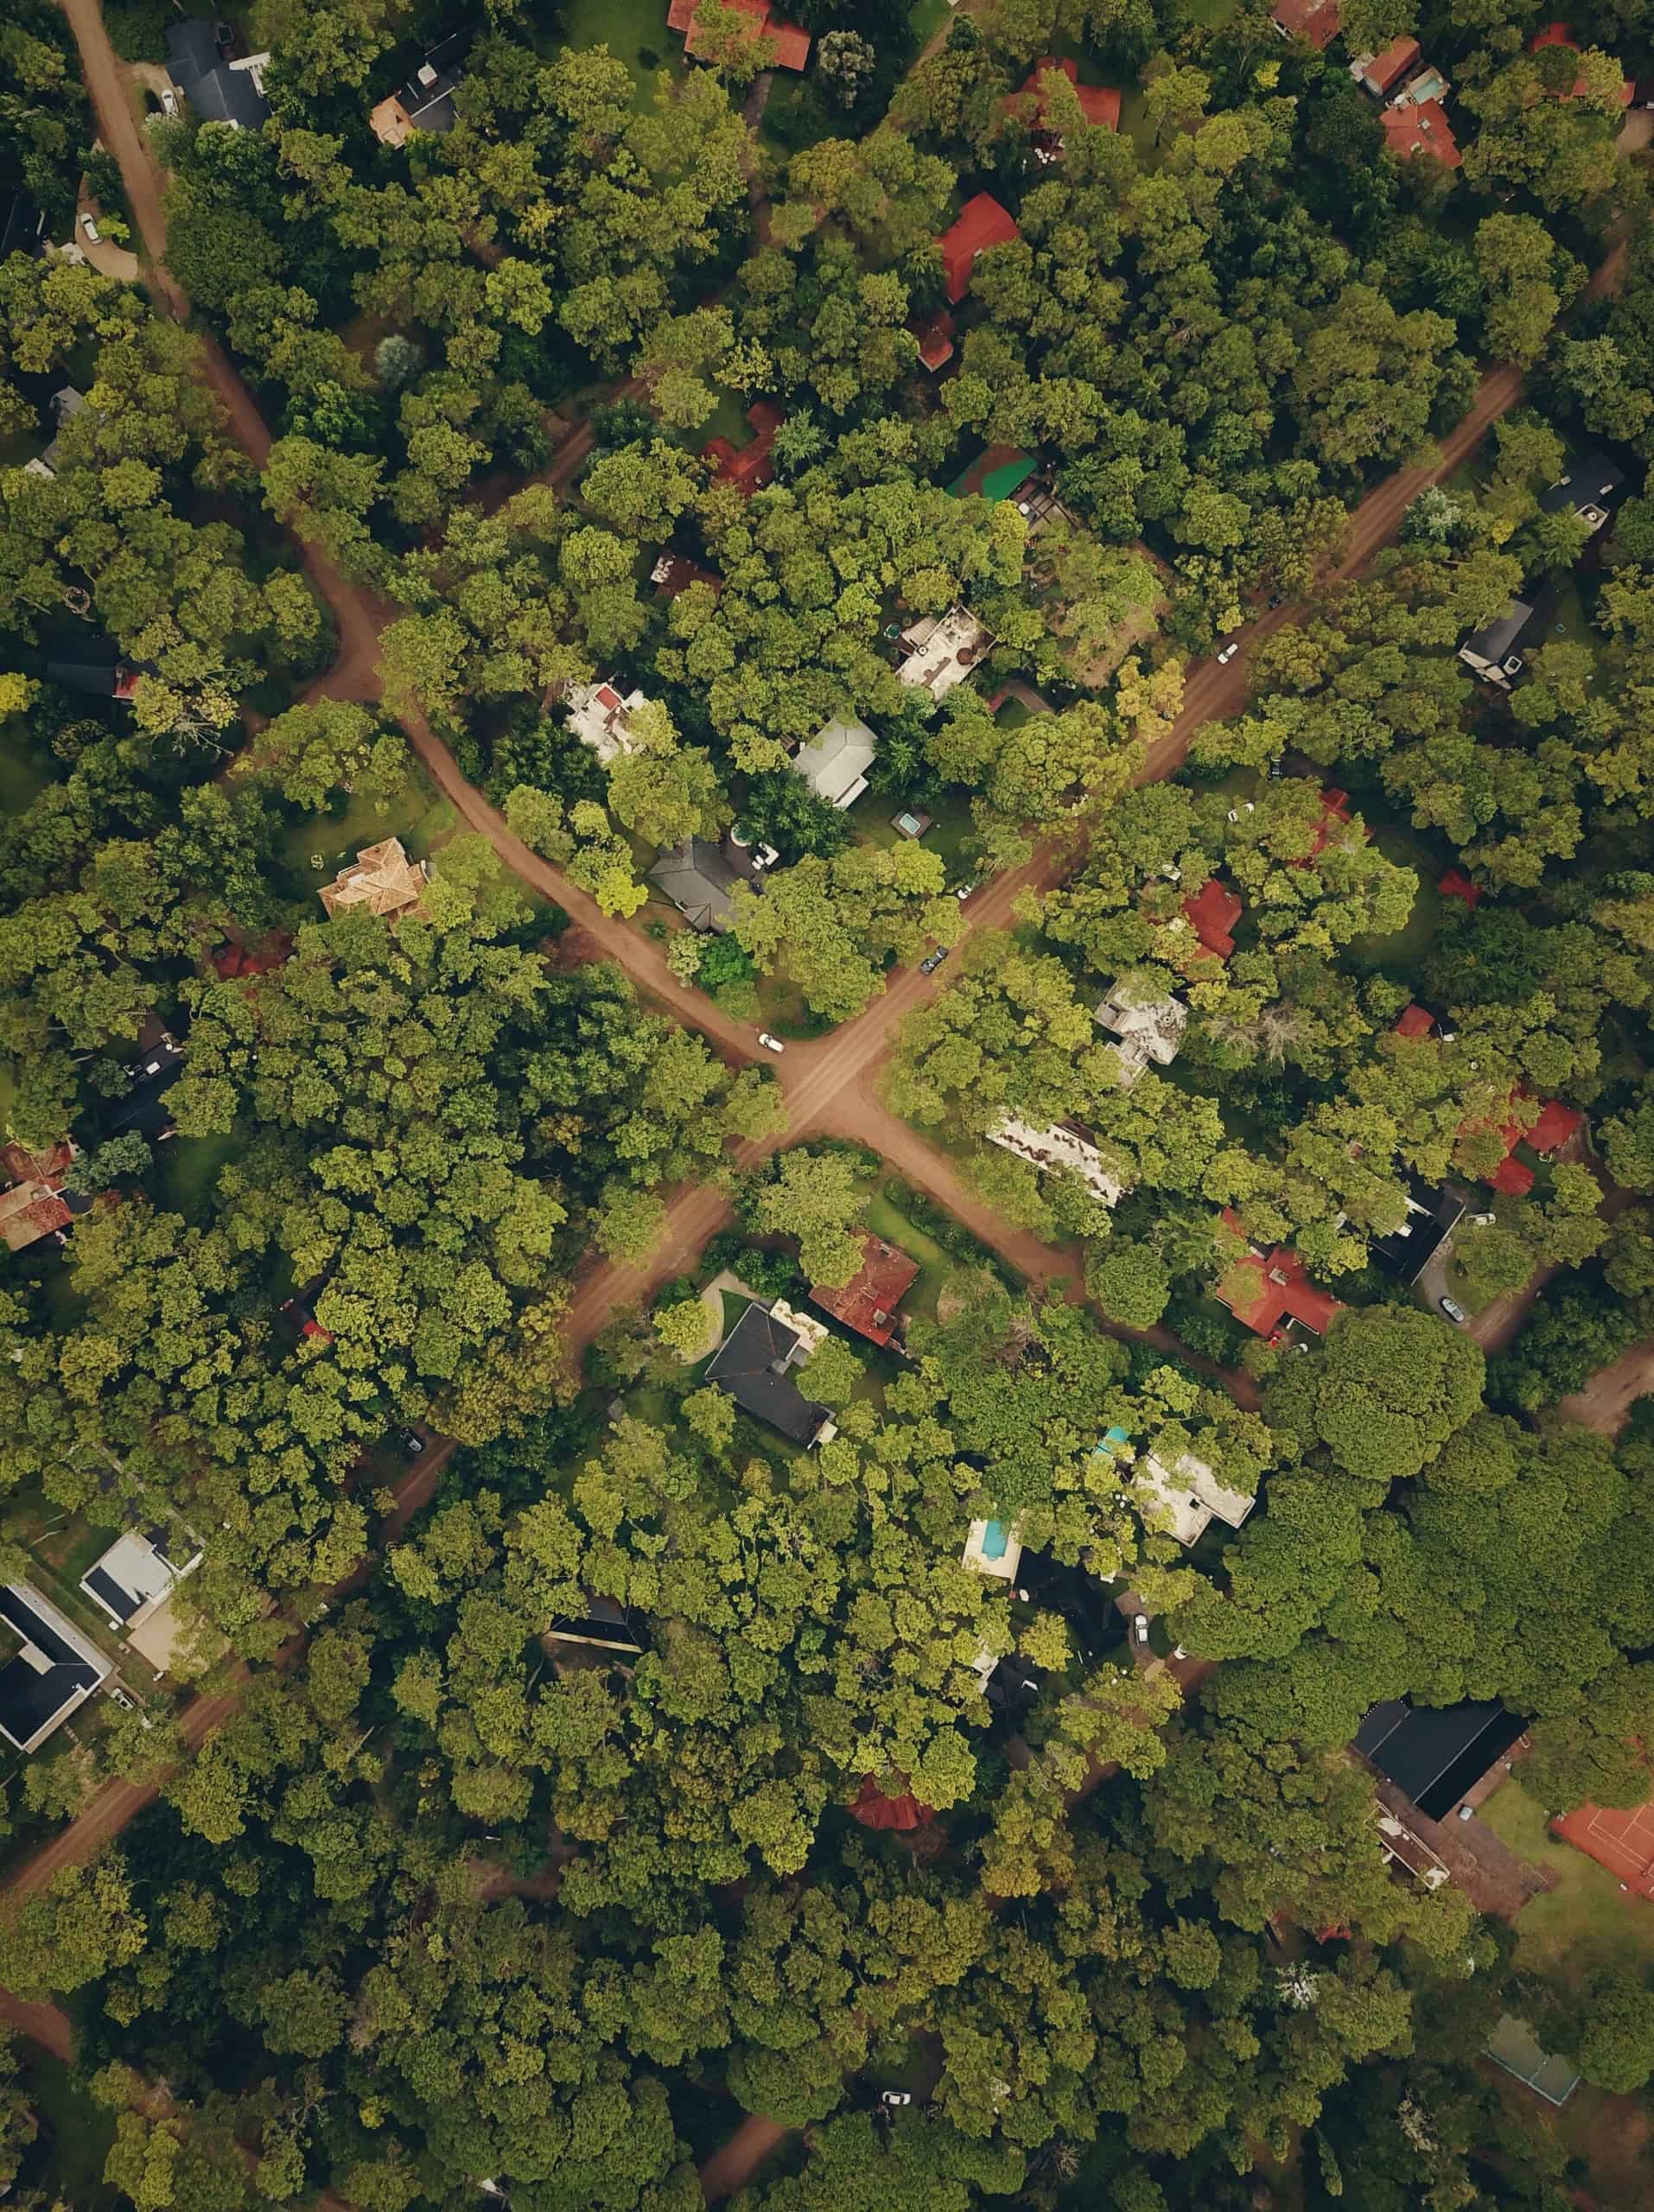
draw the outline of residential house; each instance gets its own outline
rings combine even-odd
[[[862,1264],[856,1275],[842,1287],[812,1286],[809,1294],[812,1302],[847,1327],[881,1346],[887,1346],[899,1333],[899,1304],[920,1272],[918,1262],[869,1231],[862,1237]]]
[[[1094,1010],[1094,1019],[1116,1039],[1113,1048],[1118,1066],[1121,1089],[1130,1090],[1150,1062],[1167,1067],[1175,1059],[1189,1019],[1189,1007],[1172,995],[1142,1005],[1131,1003],[1123,995],[1119,979]]]
[[[772,48],[772,57],[765,65],[801,73],[807,65],[811,45],[811,35],[800,28],[772,15],[768,0],[722,0],[722,4],[747,17]],[[698,59],[709,43],[697,19],[701,0],[671,0],[667,16],[667,28],[685,34],[685,54]]]
[[[167,32],[168,72],[177,94],[188,100],[201,121],[222,123],[233,129],[258,130],[272,111],[264,92],[262,72],[271,58],[268,51],[230,60],[213,23],[200,18],[169,23]]]
[[[1553,47],[1578,54],[1582,50],[1573,33],[1573,26],[1554,20],[1529,41],[1529,53],[1537,54]],[[1552,96],[1565,101],[1579,97],[1585,88],[1583,77],[1579,77],[1572,86],[1556,92]],[[1621,107],[1630,107],[1637,95],[1634,81],[1627,80],[1623,83],[1619,97]]]
[[[1425,1840],[1416,1834],[1397,1814],[1390,1811],[1379,1800],[1373,1807],[1373,1819],[1382,1852],[1387,1861],[1403,1869],[1426,1890],[1433,1892],[1449,1883],[1452,1874],[1447,1865]]]
[[[1324,50],[1339,30],[1340,19],[1338,0],[1279,0],[1271,15],[1271,21],[1278,35],[1284,38],[1297,36],[1304,38],[1319,50]]]
[[[1480,679],[1508,690],[1526,664],[1518,647],[1534,620],[1536,605],[1512,599],[1501,616],[1470,634],[1460,645],[1458,656]]]
[[[1495,1700],[1466,1701],[1449,1707],[1422,1707],[1396,1698],[1381,1702],[1369,1711],[1353,1738],[1353,1749],[1428,1821],[1444,1821],[1464,1797],[1516,1742],[1525,1725]]]
[[[545,1631],[544,1641],[608,1653],[624,1662],[639,1656],[647,1647],[646,1631],[642,1620],[627,1607],[606,1596],[587,1592],[584,1614],[556,1618]]]
[[[3,218],[0,219],[0,262],[16,251],[35,259],[45,251],[47,225],[45,213],[25,190],[16,189],[11,192],[4,206]]]
[[[639,688],[622,696],[616,683],[607,680],[592,684],[568,687],[562,695],[569,728],[607,766],[616,758],[636,749],[631,729],[631,717],[650,702]]]
[[[942,615],[924,616],[904,630],[900,641],[903,656],[895,669],[900,682],[926,688],[938,702],[970,675],[994,642],[993,634],[962,606],[956,605]]]
[[[1130,1470],[1140,1505],[1148,1507],[1151,1527],[1162,1519],[1169,1521],[1169,1531],[1183,1546],[1193,1546],[1215,1517],[1235,1529],[1242,1525],[1256,1503],[1255,1496],[1238,1491],[1222,1483],[1207,1463],[1186,1451],[1168,1468],[1151,1449]]]
[[[981,253],[995,246],[1015,241],[1021,235],[1014,218],[992,195],[984,192],[976,194],[965,203],[954,224],[937,241],[943,259],[945,289],[950,303],[957,306],[968,294],[974,264]]]
[[[1102,1204],[1112,1208],[1129,1188],[1116,1163],[1110,1163],[1091,1139],[1068,1124],[1055,1123],[1039,1129],[1012,1116],[1006,1116],[986,1132],[989,1141],[1043,1171],[1063,1170],[1074,1175]]]
[[[51,404],[57,427],[56,434],[42,453],[25,464],[25,472],[49,480],[54,478],[62,460],[62,435],[66,425],[88,405],[85,396],[73,385],[66,385],[53,393]]]
[[[1485,887],[1477,884],[1460,869],[1454,868],[1447,870],[1437,883],[1438,892],[1444,897],[1450,897],[1462,901],[1468,911],[1473,912],[1481,898],[1485,895]]]
[[[0,1191],[0,1237],[10,1252],[22,1251],[50,1236],[61,1243],[74,1217],[90,1206],[90,1197],[64,1192],[64,1179],[80,1149],[67,1136],[52,1147],[35,1151],[12,1140],[0,1146],[0,1166],[7,1179],[7,1187]]]
[[[1320,857],[1331,843],[1345,842],[1345,833],[1352,828],[1350,803],[1347,792],[1335,789],[1323,789],[1320,793],[1320,810],[1312,827],[1312,842],[1309,852],[1291,863],[1295,866],[1307,866]],[[1359,836],[1364,841],[1367,833],[1363,827]]]
[[[721,848],[722,856],[740,879],[754,883],[760,882],[764,874],[779,861],[779,849],[767,843],[754,842],[753,834],[746,825],[737,823],[725,833]]]
[[[113,658],[101,658],[48,660],[46,672],[48,679],[64,688],[77,690],[87,696],[129,703],[133,700],[142,672]]]
[[[111,1631],[124,1636],[159,1674],[166,1671],[182,1637],[181,1626],[172,1617],[172,1599],[178,1585],[200,1565],[204,1554],[191,1536],[181,1541],[169,1531],[156,1527],[122,1534],[81,1579],[80,1586],[92,1602],[104,1611]]]
[[[452,130],[458,118],[453,95],[463,78],[462,62],[468,49],[470,33],[458,32],[442,41],[428,53],[404,88],[377,104],[369,115],[370,128],[382,144],[400,148],[416,131],[438,136]]]
[[[1225,1274],[1212,1293],[1244,1326],[1275,1344],[1289,1338],[1295,1325],[1321,1337],[1343,1304],[1311,1282],[1301,1257],[1284,1244],[1263,1254],[1254,1246]],[[1224,1223],[1236,1234],[1243,1234],[1238,1217],[1227,1207],[1223,1211]]]
[[[714,436],[702,450],[702,458],[713,465],[712,482],[732,484],[746,498],[774,481],[775,469],[772,450],[774,438],[786,419],[784,414],[769,402],[758,399],[746,410],[746,419],[754,435],[748,444],[738,448],[726,436]]]
[[[1466,1197],[1446,1184],[1432,1185],[1409,1171],[1402,1177],[1407,1194],[1407,1214],[1399,1228],[1371,1240],[1372,1257],[1403,1285],[1412,1286],[1451,1235],[1466,1210]]]
[[[916,1798],[909,1786],[896,1796],[887,1796],[881,1787],[879,1778],[870,1774],[864,1777],[857,1796],[847,1808],[851,1817],[862,1826],[875,1831],[908,1834],[924,1826],[936,1816],[936,1809]],[[892,1777],[905,1783],[907,1777]]]
[[[1623,473],[1602,454],[1593,451],[1571,464],[1568,471],[1540,497],[1540,508],[1546,513],[1571,512],[1594,534],[1608,522],[1614,495],[1625,486]]]
[[[1437,99],[1388,105],[1380,119],[1390,151],[1401,162],[1420,156],[1434,159],[1452,170],[1462,165],[1462,156],[1444,105]]]
[[[836,1436],[837,1430],[826,1408],[805,1398],[787,1370],[801,1357],[807,1357],[807,1338],[777,1313],[789,1314],[786,1307],[768,1308],[757,1302],[748,1305],[704,1370],[704,1380],[724,1389],[747,1413],[764,1421],[798,1446],[811,1446]]]
[[[1244,904],[1238,894],[1212,877],[1196,893],[1182,900],[1182,915],[1204,954],[1226,962],[1236,948],[1232,931],[1244,914]]]
[[[1393,1026],[1392,1033],[1409,1041],[1441,1039],[1444,1042],[1452,1040],[1441,1029],[1437,1018],[1420,1005],[1410,1002]]]
[[[111,1663],[51,1603],[26,1583],[11,1583],[0,1586],[0,1734],[21,1753],[30,1754],[113,1672]]]
[[[954,352],[955,323],[951,315],[945,308],[938,308],[926,315],[911,321],[907,327],[918,343],[919,361],[927,371],[935,374],[951,359]]]
[[[722,580],[714,572],[684,556],[668,550],[661,552],[651,571],[651,582],[660,597],[670,600],[676,597],[697,582],[704,583],[716,594],[721,590]]]
[[[1554,1100],[1546,1102],[1536,1120],[1527,1128],[1514,1119],[1504,1124],[1467,1122],[1460,1126],[1460,1137],[1497,1134],[1505,1155],[1484,1179],[1502,1194],[1521,1197],[1531,1191],[1536,1179],[1533,1170],[1516,1157],[1517,1147],[1524,1145],[1540,1156],[1549,1156],[1568,1142],[1585,1122],[1583,1113]],[[1519,1090],[1511,1096],[1511,1106],[1530,1095]]]
[[[1379,54],[1361,55],[1350,65],[1351,73],[1357,82],[1375,99],[1384,99],[1421,59],[1421,48],[1417,41],[1410,36],[1396,39]]]
[[[392,920],[417,909],[430,875],[429,862],[411,861],[398,838],[392,837],[360,850],[355,861],[340,869],[333,885],[324,887],[319,893],[329,919],[342,912],[360,908]]]
[[[876,754],[877,741],[873,731],[856,717],[849,716],[830,720],[812,741],[791,757],[789,766],[808,783],[819,798],[842,810],[852,805],[868,789],[868,773]]]
[[[1079,86],[1076,62],[1048,56],[1036,63],[1017,94],[1002,103],[1007,111],[1015,110],[1024,100],[1035,100],[1031,145],[1037,162],[1043,168],[1059,160],[1064,149],[1060,133],[1049,128],[1046,113],[1047,96],[1043,80],[1048,72],[1060,72],[1074,88],[1084,119],[1088,126],[1118,130],[1123,95],[1116,89]]]
[[[105,1109],[102,1119],[109,1135],[139,1134],[155,1143],[175,1135],[175,1127],[165,1103],[165,1094],[184,1071],[186,1049],[166,1031],[159,1030],[149,1047],[124,1068],[131,1086],[125,1095]]]
[[[663,853],[649,872],[649,878],[698,931],[728,932],[731,919],[730,893],[742,875],[716,846],[696,835]]]

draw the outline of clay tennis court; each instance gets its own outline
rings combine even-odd
[[[1552,1832],[1586,1853],[1638,1896],[1654,1898],[1654,1802],[1647,1802],[1630,1809],[1601,1808],[1587,1804],[1550,1822]]]

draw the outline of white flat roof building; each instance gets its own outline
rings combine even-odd
[[[1014,1116],[1006,1116],[987,1133],[989,1141],[1044,1171],[1060,1168],[1072,1172],[1103,1204],[1113,1208],[1125,1193],[1127,1186],[1110,1167],[1097,1147],[1066,1124],[1056,1123],[1041,1129],[1034,1128]]]
[[[1118,983],[1094,1010],[1095,1020],[1117,1039],[1113,1048],[1119,1065],[1121,1087],[1129,1090],[1150,1062],[1168,1066],[1176,1057],[1189,1017],[1188,1007],[1173,995],[1143,1005],[1133,1005],[1122,997]]]
[[[622,697],[614,683],[606,681],[585,686],[571,686],[563,696],[570,731],[594,752],[604,766],[634,749],[630,730],[630,717],[648,702],[639,689]]]
[[[1169,1471],[1152,1450],[1144,1455],[1132,1471],[1143,1501],[1152,1510],[1170,1519],[1170,1533],[1184,1546],[1193,1546],[1214,1517],[1237,1529],[1251,1511],[1256,1498],[1223,1485],[1207,1464],[1188,1452],[1180,1455]]]
[[[933,698],[938,701],[970,675],[993,643],[993,634],[963,607],[957,605],[942,616],[926,616],[905,631],[901,641],[906,655],[895,671],[902,683],[927,689]]]
[[[81,1579],[80,1586],[92,1602],[102,1609],[115,1632],[129,1635],[148,1619],[170,1596],[177,1583],[200,1564],[202,1551],[188,1541],[181,1545],[170,1534],[154,1529],[124,1532]]]
[[[868,790],[868,773],[877,752],[875,734],[856,717],[830,719],[811,741],[792,756],[789,764],[828,804],[841,810],[848,808]]]

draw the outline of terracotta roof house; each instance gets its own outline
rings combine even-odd
[[[1036,62],[1017,94],[1008,97],[1002,104],[1008,111],[1015,109],[1021,102],[1031,99],[1037,101],[1034,125],[1034,151],[1041,167],[1059,160],[1064,147],[1060,134],[1049,127],[1046,117],[1047,95],[1043,81],[1047,73],[1058,72],[1066,78],[1074,89],[1086,125],[1118,130],[1123,98],[1117,89],[1078,85],[1077,63],[1048,56]]]
[[[730,893],[741,877],[716,845],[694,836],[660,855],[648,877],[684,914],[695,930],[726,932],[730,925]]]
[[[1380,118],[1390,151],[1403,161],[1419,156],[1430,156],[1453,170],[1460,168],[1463,159],[1444,106],[1433,99],[1418,104],[1387,107]]]
[[[760,1303],[748,1305],[704,1370],[704,1381],[722,1387],[744,1410],[771,1425],[795,1443],[807,1446],[830,1439],[837,1431],[826,1408],[805,1398],[788,1373],[805,1342],[799,1334]]]
[[[722,590],[722,580],[716,573],[683,555],[669,550],[661,552],[652,569],[650,580],[660,597],[674,599],[695,582],[705,583],[715,594]]]
[[[870,1774],[864,1778],[857,1796],[848,1808],[852,1818],[871,1830],[909,1834],[935,1817],[935,1808],[917,1799],[909,1789],[898,1797],[888,1796],[881,1789],[877,1777]]]
[[[1455,868],[1448,870],[1438,882],[1437,888],[1441,896],[1460,899],[1473,912],[1481,898],[1485,895],[1485,887],[1476,883],[1461,870]]]
[[[1554,20],[1529,41],[1529,52],[1538,53],[1549,48],[1558,48],[1576,53],[1582,51],[1569,25]],[[1619,105],[1629,107],[1637,95],[1634,82],[1628,80],[1623,84]],[[1573,86],[1552,96],[1566,100],[1578,97],[1584,88],[1583,79],[1578,79]]]
[[[851,1330],[881,1346],[889,1344],[899,1330],[899,1304],[920,1272],[919,1262],[870,1232],[862,1240],[863,1258],[861,1270],[843,1287],[811,1287],[810,1300]]]
[[[332,886],[325,887],[319,894],[330,919],[341,912],[364,907],[370,912],[392,919],[416,909],[429,876],[429,863],[411,861],[399,839],[393,837],[360,850],[355,861],[340,871]]]
[[[811,35],[798,27],[771,16],[768,0],[722,0],[722,4],[749,18],[773,48],[773,62],[768,65],[798,72],[806,67],[811,44]],[[706,39],[697,22],[701,0],[672,0],[667,14],[667,28],[685,34],[685,54],[697,58],[705,49]]]
[[[1506,1155],[1485,1180],[1503,1194],[1521,1197],[1530,1192],[1536,1179],[1533,1171],[1515,1156],[1518,1146],[1524,1145],[1540,1156],[1549,1156],[1567,1142],[1585,1122],[1585,1115],[1555,1100],[1545,1102],[1536,1120],[1525,1129],[1515,1121],[1496,1128]],[[1475,1135],[1495,1125],[1469,1122],[1460,1127],[1460,1135]],[[1524,1091],[1517,1091],[1511,1103],[1530,1096]]]
[[[747,444],[738,448],[727,438],[716,435],[702,450],[702,457],[713,465],[713,482],[734,484],[746,498],[774,481],[775,471],[772,451],[774,436],[786,417],[768,401],[754,401],[746,411],[746,418],[754,435]]]
[[[569,687],[563,695],[569,731],[606,766],[622,754],[629,754],[634,748],[630,729],[631,715],[650,702],[639,688],[622,697],[615,683],[605,681],[592,684]]]
[[[66,1230],[78,1212],[86,1211],[90,1199],[66,1198],[62,1193],[63,1177],[80,1149],[67,1138],[39,1153],[12,1141],[0,1147],[0,1165],[9,1179],[9,1187],[0,1191],[0,1238],[10,1251],[23,1251],[46,1236]]]
[[[1548,1155],[1558,1149],[1570,1139],[1585,1122],[1583,1113],[1553,1099],[1544,1103],[1539,1116],[1525,1133],[1524,1140],[1532,1149],[1543,1155]]]
[[[1340,16],[1337,0],[1278,0],[1270,18],[1278,34],[1282,37],[1302,36],[1319,50],[1325,49],[1339,29]]]
[[[1423,1007],[1414,1002],[1409,1006],[1393,1026],[1393,1033],[1408,1039],[1434,1038],[1437,1033],[1438,1026],[1435,1016]]]
[[[1365,56],[1352,64],[1352,73],[1363,88],[1376,98],[1384,98],[1421,58],[1421,48],[1415,38],[1400,37],[1376,55]]]
[[[1244,913],[1244,904],[1238,894],[1212,877],[1195,893],[1182,901],[1182,912],[1205,951],[1225,962],[1236,950],[1232,930]]]
[[[937,373],[952,357],[955,325],[952,315],[946,308],[938,308],[927,315],[912,321],[907,326],[919,345],[919,357],[921,365],[932,373]]]
[[[1295,861],[1294,865],[1305,866],[1320,855],[1337,837],[1339,831],[1351,826],[1352,819],[1348,794],[1341,790],[1324,790],[1320,794],[1321,804],[1320,811],[1313,826],[1311,851]]]
[[[1342,1303],[1311,1282],[1301,1259],[1288,1246],[1278,1246],[1266,1255],[1253,1249],[1231,1269],[1214,1288],[1214,1294],[1244,1326],[1273,1343],[1289,1332],[1295,1321],[1320,1337],[1342,1307]],[[1222,1215],[1227,1227],[1242,1235],[1239,1219],[1227,1208]]]
[[[965,203],[954,224],[937,241],[943,257],[947,297],[956,306],[968,295],[974,263],[981,253],[995,246],[1015,241],[1021,235],[1014,218],[992,195],[984,192],[976,194]]]

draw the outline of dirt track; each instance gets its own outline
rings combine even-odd
[[[703,2197],[709,2206],[722,2201],[746,2184],[761,2164],[796,2131],[764,2114],[749,2114],[700,2169],[699,2175]]]

